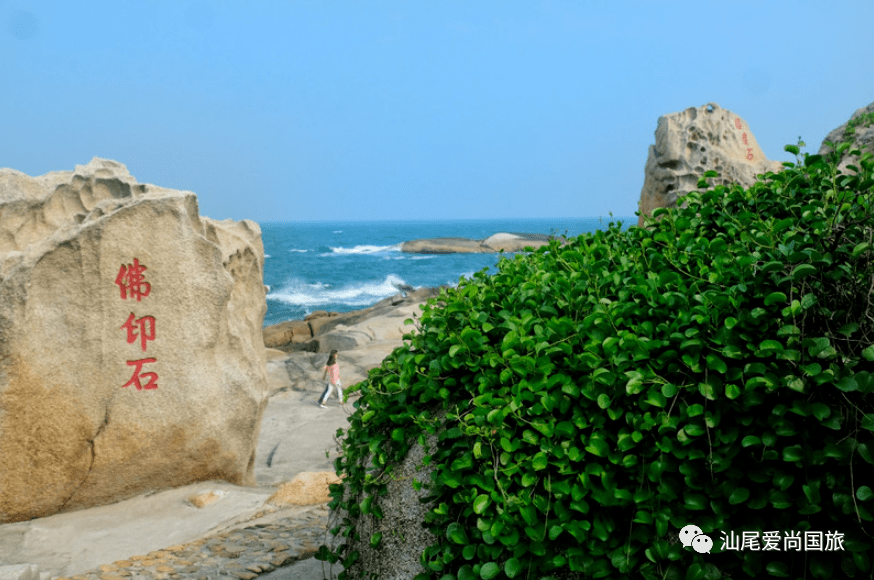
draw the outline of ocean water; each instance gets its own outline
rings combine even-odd
[[[408,285],[415,288],[457,284],[462,276],[470,277],[476,272],[487,268],[494,274],[499,254],[462,254],[428,255],[400,252],[400,245],[405,241],[421,238],[452,237],[482,239],[499,232],[552,234],[574,236],[608,227],[609,222],[622,222],[623,230],[637,222],[637,217],[609,217],[599,218],[578,218],[485,220],[261,223],[265,254],[264,282],[268,287],[265,326],[303,317],[317,310],[345,312],[369,307],[381,299],[398,294],[397,285]]]

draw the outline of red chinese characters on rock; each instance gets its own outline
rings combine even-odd
[[[120,287],[122,300],[135,299],[139,302],[150,294],[151,286],[145,279],[144,273],[148,268],[139,264],[138,258],[134,258],[133,264],[121,265],[114,283]],[[138,318],[132,311],[125,323],[119,328],[126,331],[126,339],[128,344],[132,344],[139,338],[142,352],[146,351],[148,342],[156,339],[156,319],[152,316],[145,316]],[[143,365],[157,362],[155,358],[146,358],[137,360],[126,361],[127,365],[135,368],[131,377],[121,388],[133,385],[139,390],[157,389],[158,374],[154,372],[143,372]],[[143,380],[147,381],[144,385]]]
[[[140,265],[137,258],[134,258],[133,264],[122,265],[114,283],[119,286],[121,291],[121,299],[126,300],[129,295],[139,301],[150,294],[151,286],[148,282],[145,282],[143,272],[148,268]]]
[[[750,161],[754,159],[753,149],[750,147],[746,147],[746,159]],[[742,122],[739,118],[735,118],[735,126],[738,130],[742,130],[743,128]],[[744,145],[749,145],[748,141],[748,137],[745,131],[742,135],[742,141]]]

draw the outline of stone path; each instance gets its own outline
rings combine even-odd
[[[221,532],[183,545],[175,545],[143,555],[137,555],[68,577],[57,577],[56,580],[172,580],[183,579],[206,580],[251,580],[276,569],[313,556],[321,544],[328,544],[327,531],[329,511],[326,504],[304,507],[292,516]]]

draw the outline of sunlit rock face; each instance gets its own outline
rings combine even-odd
[[[146,492],[215,478],[239,484],[252,484],[255,448],[267,395],[266,363],[261,329],[266,308],[260,227],[251,221],[216,221],[199,216],[196,194],[137,183],[121,163],[97,158],[74,170],[31,177],[12,169],[0,169],[0,524],[119,501]]]
[[[683,111],[660,117],[655,134],[655,144],[650,146],[645,169],[645,178],[639,203],[640,216],[637,226],[644,226],[644,216],[650,216],[655,209],[676,207],[678,197],[698,189],[697,182],[707,170],[716,170],[721,176],[710,180],[711,185],[735,183],[748,187],[754,183],[758,174],[782,171],[782,163],[767,159],[746,122],[734,113],[713,103],[696,108],[691,107]]]

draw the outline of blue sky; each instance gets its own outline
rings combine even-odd
[[[659,116],[714,101],[745,119],[769,159],[794,160],[782,147],[801,136],[815,153],[826,134],[874,99],[874,80],[867,70],[874,2],[846,0],[828,4],[809,1],[452,1],[346,1],[82,2],[0,0],[0,164],[36,176],[52,170],[70,170],[96,156],[119,160],[141,182],[197,192],[203,216],[271,221],[487,218],[632,216],[637,209],[646,158]]]

